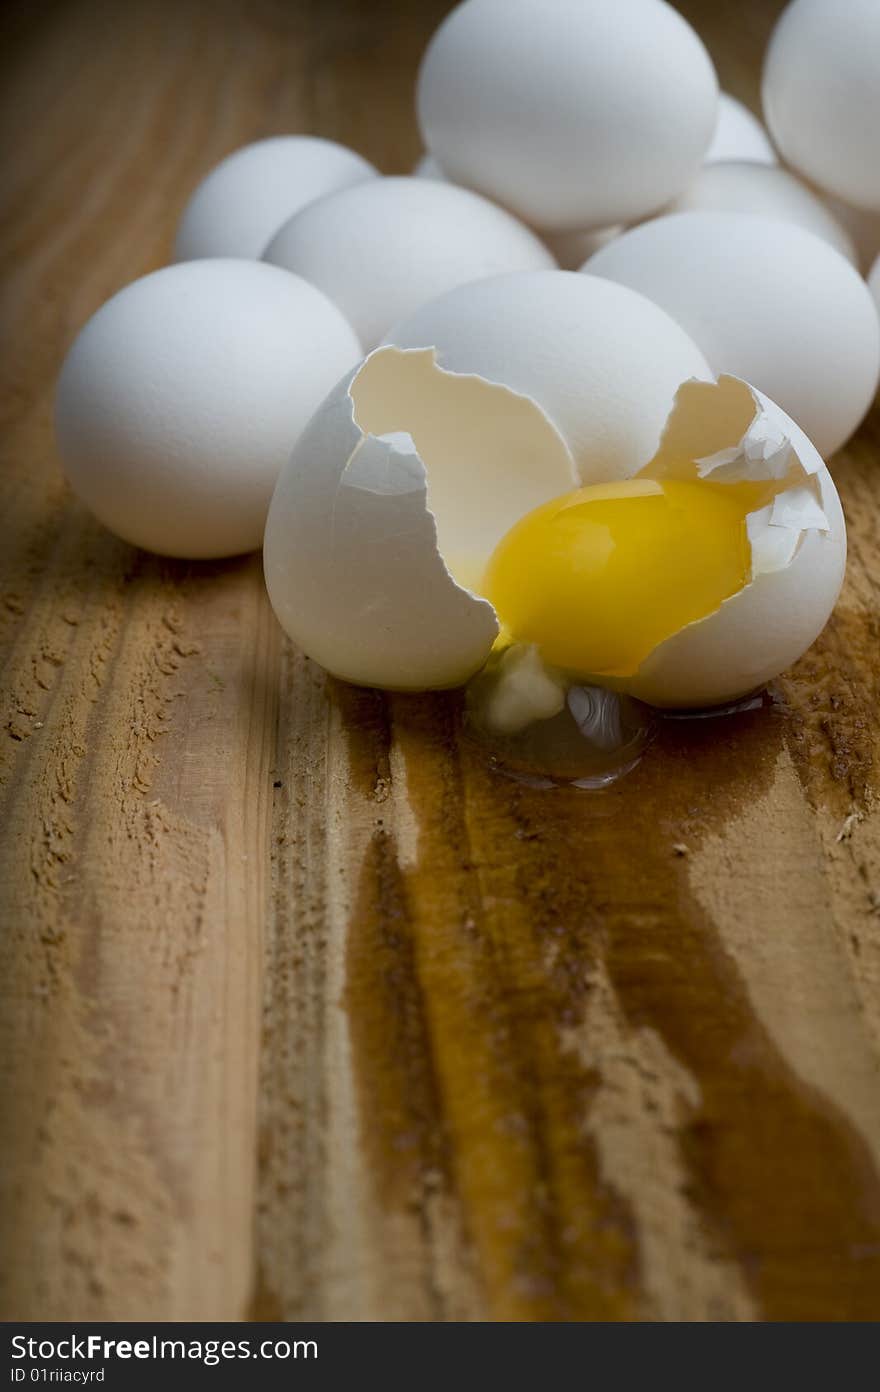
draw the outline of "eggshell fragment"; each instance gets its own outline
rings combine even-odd
[[[468,0],[450,13],[433,37],[422,62],[417,91],[418,116],[425,145],[451,180],[478,189],[544,231],[608,226],[648,215],[678,193],[689,181],[709,146],[717,116],[717,82],[710,58],[697,35],[677,12],[661,0],[535,0]]]
[[[880,160],[877,153],[880,134],[880,5],[874,0],[794,0],[784,10],[774,30],[766,53],[762,89],[765,117],[774,140],[787,163],[828,192],[856,206],[880,211]]]
[[[687,383],[682,386],[655,459],[642,471],[650,477],[712,477],[718,480],[776,478],[779,493],[761,517],[750,519],[754,579],[710,616],[690,625],[657,647],[625,685],[629,693],[653,705],[672,707],[701,707],[733,700],[760,687],[791,665],[812,645],[831,614],[843,580],[846,556],[846,528],[837,492],[822,459],[799,427],[766,397],[735,378],[723,376],[717,384]]]
[[[165,267],[129,285],[101,307],[80,332],[65,360],[57,389],[56,434],[67,475],[75,492],[106,526],[129,542],[167,555],[201,558],[243,553],[260,545],[268,504],[279,471],[308,418],[344,372],[362,356],[359,343],[341,312],[314,287],[282,270],[253,261],[212,259]]]
[[[687,189],[670,204],[664,212],[710,211],[751,213],[790,221],[821,237],[855,265],[858,259],[852,237],[822,199],[803,184],[794,174],[775,165],[730,160],[704,165]]]
[[[394,322],[435,297],[462,284],[499,273],[555,267],[555,261],[541,241],[516,218],[475,193],[447,183],[415,178],[386,178],[362,183],[311,203],[278,231],[265,252],[265,260],[303,276],[335,301],[350,320],[366,348],[373,347]]]
[[[765,128],[757,117],[741,102],[722,90],[719,94],[717,125],[709,147],[704,157],[705,164],[723,161],[748,161],[771,165],[777,165],[777,157]]]
[[[258,259],[281,224],[310,202],[326,193],[378,176],[375,168],[355,152],[330,140],[310,136],[294,135],[273,137],[238,148],[214,167],[196,187],[182,214],[175,241],[174,260],[181,261],[206,257],[238,257]]]
[[[462,683],[485,662],[499,629],[493,609],[451,577],[476,582],[497,541],[521,514],[574,484],[574,465],[562,438],[535,403],[501,386],[443,371],[431,351],[408,353],[385,347],[375,352],[333,392],[311,421],[280,477],[270,507],[264,543],[265,573],[271,601],[285,632],[328,671],[353,682],[396,689],[442,688]]]
[[[857,427],[873,399],[880,373],[880,328],[867,286],[851,265],[822,239],[791,223],[765,217],[725,212],[688,212],[660,218],[630,230],[596,253],[583,270],[624,284],[654,300],[681,324],[705,353],[714,371],[736,374],[768,394],[799,423],[825,456],[841,446]]]
[[[499,277],[462,287],[421,308],[389,333],[386,340],[404,348],[435,348],[439,363],[451,372],[480,375],[535,400],[564,437],[583,483],[631,475],[652,456],[679,384],[690,377],[711,378],[711,371],[699,348],[669,316],[643,297],[602,279],[564,271],[539,271]]]

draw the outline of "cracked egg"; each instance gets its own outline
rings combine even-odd
[[[543,401],[503,383],[445,367],[436,350],[385,346],[369,356],[316,413],[279,480],[268,516],[264,557],[269,594],[282,625],[295,642],[336,676],[356,683],[401,690],[455,687],[480,672],[491,675],[489,707],[506,730],[554,716],[574,689],[599,686],[662,707],[702,707],[731,701],[760,687],[796,660],[814,641],[831,613],[842,582],[846,548],[844,520],[835,487],[820,456],[798,427],[772,402],[738,378],[683,382],[649,457],[611,461],[603,480],[593,457],[587,484],[564,433]],[[604,403],[595,397],[582,405],[601,436]]]

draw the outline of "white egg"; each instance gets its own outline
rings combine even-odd
[[[258,259],[281,224],[313,200],[335,190],[378,176],[375,168],[355,152],[332,141],[312,136],[275,136],[238,148],[215,166],[196,187],[183,212],[176,235],[174,259],[179,261],[208,257],[236,257]]]
[[[523,0],[468,0],[449,14],[430,42],[420,70],[416,99],[423,141],[448,178],[481,191],[543,231],[604,227],[649,215],[685,187],[709,147],[717,116],[717,80],[706,50],[686,21],[662,0]]]
[[[720,92],[717,125],[709,147],[704,157],[704,164],[731,160],[756,162],[769,165],[777,165],[777,158],[768,134],[759,120],[744,104],[725,92]]]
[[[794,174],[777,166],[744,161],[728,161],[704,165],[687,189],[665,209],[665,213],[693,211],[714,211],[758,214],[793,222],[820,236],[854,264],[858,258],[851,237],[822,199],[803,184]]]
[[[440,364],[455,373],[476,374],[535,399],[550,416],[569,447],[583,482],[625,476],[650,458],[679,384],[689,377],[709,378],[712,373],[701,351],[669,316],[643,297],[603,280],[565,271],[544,271],[497,277],[456,290],[426,306],[391,330],[386,341],[405,348],[436,347]]]
[[[591,255],[611,241],[625,229],[619,225],[613,227],[544,234],[543,239],[561,269],[570,270],[578,270]]]
[[[624,230],[620,224],[609,228],[589,229],[577,229],[566,231],[537,233],[560,268],[571,270],[579,269],[588,257]],[[413,169],[413,177],[450,183],[433,156],[424,154]]]
[[[750,548],[748,575],[742,588],[658,644],[643,658],[633,675],[610,679],[610,686],[659,707],[704,708],[730,703],[759,689],[798,659],[816,639],[834,608],[844,576],[847,530],[836,489],[825,465],[803,433],[775,404],[740,380],[725,376],[716,383],[687,382],[680,390],[656,454],[639,476],[657,481],[710,482],[714,488],[760,483],[766,501],[745,518]],[[538,643],[513,642],[500,662],[492,663],[479,689],[481,724],[497,733],[510,733],[560,712],[573,679],[559,669],[543,667]],[[642,605],[657,608],[652,575],[645,577]],[[583,612],[584,635],[571,635],[575,646],[589,639],[590,612]],[[569,642],[561,636],[558,619],[551,617],[550,643]],[[608,597],[620,625],[626,618],[614,594]],[[599,717],[614,707],[600,698],[593,711]],[[632,616],[636,626],[644,609]]]
[[[131,543],[168,555],[202,558],[241,553],[260,545],[268,504],[278,474],[305,423],[333,385],[361,356],[360,344],[341,312],[315,288],[285,271],[255,261],[208,259],[163,268],[129,285],[101,307],[79,333],[63,365],[56,397],[56,435],[67,474],[74,491],[107,527]]]
[[[592,275],[603,276],[643,293],[671,314],[700,346],[714,371],[738,375],[769,395],[802,427],[824,457],[840,447],[859,425],[873,398],[880,373],[880,329],[865,282],[845,259],[822,239],[791,223],[753,215],[713,212],[690,212],[657,219],[625,233],[589,259],[584,269]]]
[[[366,349],[375,346],[393,323],[444,292],[471,281],[501,273],[553,267],[556,262],[538,237],[510,214],[475,193],[444,183],[415,178],[386,178],[363,183],[313,202],[280,229],[265,252],[265,260],[303,276],[335,301],[355,327]]]
[[[431,350],[381,348],[375,352],[321,405],[283,470],[270,507],[263,550],[271,602],[284,629],[310,656],[344,680],[396,689],[441,688],[461,684],[485,664],[500,628],[493,608],[479,593],[486,561],[509,528],[536,505],[569,491],[577,471],[558,424],[543,403],[479,376],[446,371]],[[768,480],[772,500],[749,520],[753,576],[744,588],[714,611],[657,646],[626,685],[634,694],[660,705],[702,705],[736,698],[773,677],[806,649],[822,628],[839,592],[845,559],[845,529],[836,492],[824,464],[802,433],[777,407],[734,378],[716,383],[686,383],[645,471],[655,477],[711,478],[719,486],[746,478]],[[527,663],[511,664],[514,680],[528,677],[528,687],[494,703],[498,710],[544,716],[559,694]],[[584,405],[599,421],[608,404],[595,394]],[[567,353],[562,335],[554,348],[560,363]],[[633,457],[630,474],[647,462]]]
[[[412,177],[423,178],[443,182],[448,182],[444,173],[436,159],[428,153],[424,153],[417,162],[412,171]]]
[[[774,141],[787,163],[828,192],[856,206],[880,211],[880,4],[875,0],[795,0],[784,10],[771,37],[765,60],[762,89],[765,117]]]
[[[878,311],[880,315],[880,256],[878,256],[868,276],[868,285],[873,295]]]
[[[827,196],[824,200],[835,218],[846,230],[856,249],[857,255],[857,263],[863,271],[867,272],[880,252],[880,213],[857,208],[831,196]]]

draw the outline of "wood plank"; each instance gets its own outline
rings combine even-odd
[[[78,0],[19,12],[8,21],[2,121],[11,148],[0,249],[4,270],[1,800],[2,1312],[6,1318],[860,1319],[880,1316],[880,838],[877,833],[880,419],[877,411],[833,466],[847,512],[852,550],[845,595],[824,636],[760,709],[709,722],[666,722],[638,770],[604,794],[528,788],[496,774],[463,728],[460,696],[392,697],[335,683],[279,638],[255,558],[215,565],[157,561],[110,538],[72,501],[59,476],[51,436],[51,388],[67,343],[102,299],[167,256],[178,211],[199,174],[233,146],[275,130],[315,130],[354,145],[390,173],[408,168],[418,150],[410,100],[418,53],[447,5],[389,3],[107,5]],[[761,49],[780,5],[690,3],[680,6],[706,37],[726,87],[754,104]]]

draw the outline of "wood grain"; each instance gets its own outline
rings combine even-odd
[[[3,274],[2,680],[0,853],[3,1106],[2,1314],[7,1318],[860,1320],[880,1317],[880,843],[876,802],[880,553],[880,422],[876,413],[834,465],[852,537],[848,584],[827,633],[756,711],[706,722],[667,722],[639,769],[604,794],[535,789],[501,779],[463,730],[460,696],[392,697],[337,684],[282,641],[266,601],[257,557],[212,566],[158,561],[111,538],[68,495],[50,437],[52,383],[74,331],[111,292],[166,259],[178,211],[199,174],[237,144],[280,130],[316,131],[352,144],[390,173],[407,169],[417,154],[411,91],[418,56],[445,3],[102,3],[80,1],[5,10]],[[761,49],[780,5],[691,3],[680,6],[706,37],[726,87],[754,104]]]

